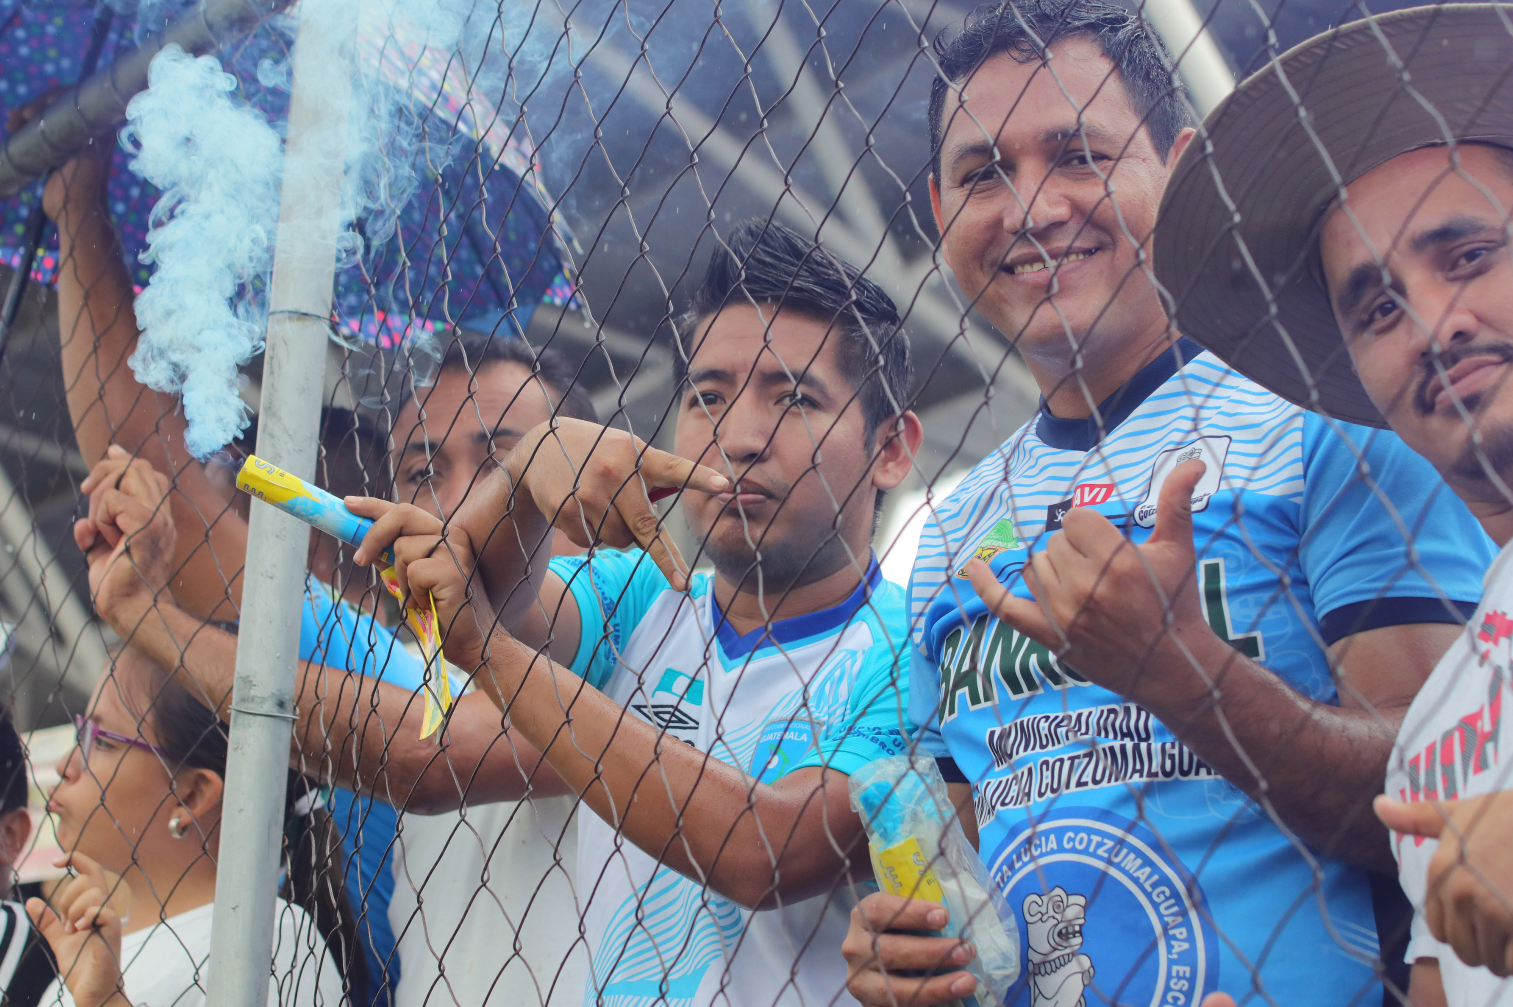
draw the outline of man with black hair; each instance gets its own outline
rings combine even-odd
[[[677,334],[680,371],[674,454],[656,450],[621,431],[565,419],[533,429],[447,526],[416,508],[353,501],[353,508],[378,520],[356,557],[371,562],[392,542],[400,575],[415,598],[434,594],[450,659],[508,714],[511,726],[595,813],[580,815],[578,879],[591,974],[583,1001],[626,1005],[825,1004],[844,994],[845,972],[833,950],[845,931],[852,882],[870,876],[863,825],[848,803],[847,774],[906,748],[902,589],[883,580],[870,546],[878,497],[904,479],[923,436],[918,419],[903,407],[909,392],[908,346],[893,302],[858,271],[780,225],[758,221],[739,226],[717,250]],[[680,492],[684,514],[714,572],[691,574],[651,502],[661,491]],[[593,553],[546,561],[554,527]],[[477,556],[472,602],[462,600]]]
[[[1183,1004],[1216,989],[1297,1005],[1376,1001],[1379,941],[1368,869],[1391,870],[1385,831],[1369,810],[1404,710],[1457,631],[1491,551],[1466,509],[1436,490],[1431,470],[1393,436],[1324,422],[1239,376],[1174,332],[1146,260],[1169,167],[1193,138],[1190,116],[1166,52],[1139,16],[1104,0],[1027,0],[978,9],[955,39],[939,39],[931,98],[932,196],[945,259],[969,299],[1017,348],[1044,395],[1040,413],[973,471],[926,522],[911,582],[911,714],[922,748],[937,757],[984,861],[1020,925],[1023,976],[1010,1001],[1071,1003],[1101,995],[1124,1002]],[[970,975],[899,975],[904,970],[959,967],[971,954],[951,940],[879,931],[934,931],[940,907],[878,894],[863,902],[845,945],[853,994],[868,1004],[941,1003],[972,989]]]

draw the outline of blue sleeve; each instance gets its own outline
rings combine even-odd
[[[812,747],[808,756],[795,762],[792,771],[821,766],[849,775],[874,760],[900,754],[907,750],[911,732],[908,719],[909,663],[902,632],[897,640],[877,643],[869,649],[851,686],[850,702],[844,720],[824,726],[817,748]]]
[[[1321,418],[1309,412],[1304,425],[1304,475],[1300,558],[1326,644],[1365,629],[1408,623],[1465,621],[1462,611],[1482,596],[1481,578],[1497,552],[1488,536],[1429,463],[1390,432],[1342,423],[1338,434]]]
[[[671,587],[650,556],[641,550],[622,551],[600,548],[586,555],[551,558],[548,568],[565,582],[577,606],[580,620],[580,641],[570,669],[596,688],[603,689],[615,668],[626,641],[656,598]]]
[[[412,691],[420,689],[424,679],[424,662],[405,650],[393,631],[381,625],[343,600],[333,597],[335,591],[311,577],[307,583],[305,604],[302,609],[300,657],[305,660],[379,679]]]
[[[951,759],[952,755],[940,732],[938,718],[940,690],[940,669],[915,646],[909,658],[909,681],[908,718],[915,732],[915,744],[917,749],[937,759]]]
[[[337,788],[332,791],[331,811],[342,837],[347,863],[345,888],[350,907],[355,915],[358,939],[367,966],[369,1003],[373,1007],[387,1007],[400,979],[400,964],[395,953],[396,940],[387,914],[394,890],[391,853],[397,833],[397,812],[387,804]]]

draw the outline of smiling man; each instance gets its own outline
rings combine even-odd
[[[578,883],[592,971],[583,1000],[624,1006],[832,1004],[844,996],[845,972],[833,949],[845,934],[853,881],[871,876],[863,825],[849,803],[847,775],[863,764],[906,748],[903,592],[883,579],[870,544],[881,496],[905,478],[922,438],[920,423],[902,404],[909,390],[908,348],[895,306],[877,286],[785,227],[754,221],[727,235],[679,328],[681,369],[673,454],[650,448],[622,431],[565,419],[527,433],[497,476],[476,490],[446,532],[455,556],[440,547],[441,522],[415,508],[356,502],[377,521],[356,558],[367,562],[393,541],[401,578],[421,597],[434,591],[450,658],[508,713],[510,724],[595,813],[579,815]],[[691,575],[649,499],[679,489],[684,515],[714,573]],[[454,604],[456,578],[478,555],[480,617]],[[536,550],[555,528],[594,552],[543,563]],[[497,617],[516,637],[488,633]]]
[[[1434,466],[1503,550],[1489,572],[1482,603],[1409,708],[1390,760],[1378,812],[1390,827],[1404,887],[1418,912],[1409,949],[1414,1004],[1513,1005],[1513,858],[1507,852],[1513,819],[1513,720],[1501,716],[1513,678],[1513,568],[1509,564],[1513,517],[1513,263],[1510,259],[1509,214],[1513,207],[1513,92],[1504,75],[1513,55],[1507,7],[1456,5],[1400,11],[1359,22],[1309,40],[1245,83],[1206,123],[1211,152],[1189,152],[1177,169],[1157,240],[1157,273],[1170,290],[1184,292],[1178,318],[1217,353],[1279,394],[1330,414],[1388,426]],[[1224,261],[1244,251],[1267,286],[1223,269]],[[1302,128],[1290,82],[1304,81],[1308,131]]]
[[[1010,1002],[1187,1003],[1213,989],[1318,1007],[1377,1000],[1378,929],[1367,868],[1391,868],[1385,830],[1370,812],[1401,715],[1455,632],[1491,550],[1463,506],[1435,488],[1431,470],[1390,434],[1327,424],[1237,375],[1173,331],[1145,260],[1168,170],[1192,139],[1186,105],[1165,53],[1138,16],[1100,0],[1028,2],[979,9],[956,39],[939,44],[930,118],[935,159],[932,189],[944,256],[969,299],[1017,347],[1044,395],[1040,414],[969,474],[925,528],[911,583],[911,715],[979,837],[979,851],[1020,924],[1023,974]],[[931,931],[936,907],[877,894],[864,901],[846,941],[853,993],[866,1003],[941,1003],[971,988],[965,975],[897,974],[964,963],[970,953],[949,940],[878,931]]]

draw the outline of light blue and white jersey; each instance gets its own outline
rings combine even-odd
[[[582,638],[572,669],[632,714],[663,728],[667,734],[769,783],[802,768],[824,766],[848,775],[869,761],[905,751],[907,741],[904,591],[881,577],[876,560],[852,597],[832,608],[780,621],[739,637],[721,616],[709,575],[696,575],[688,594],[674,591],[646,553],[601,550],[588,557],[554,558],[550,566],[570,587],[582,620]],[[578,888],[591,963],[582,1002],[610,1007],[667,1007],[817,1005],[853,1002],[845,991],[846,968],[839,952],[855,897],[840,878],[835,892],[755,914],[657,862],[594,814],[579,814]]]
[[[959,570],[976,554],[1026,598],[1020,571],[1028,549],[1043,547],[1070,507],[1093,506],[1140,543],[1150,536],[1162,481],[1180,462],[1199,457],[1208,465],[1192,501],[1202,605],[1214,632],[1311,699],[1338,704],[1325,647],[1356,632],[1389,625],[1458,621],[1471,611],[1495,548],[1426,462],[1388,432],[1344,425],[1338,435],[1320,418],[1274,396],[1184,339],[1102,405],[1103,437],[1095,421],[1057,419],[1044,411],[977,467],[934,513],[922,536],[909,592],[913,645],[911,718],[948,777],[973,783],[982,857],[1019,920],[1024,970],[1009,1003],[1040,1006],[1095,1002],[1183,1007],[1220,988],[1244,1003],[1258,986],[1272,1002],[1298,1007],[1380,1003],[1373,970],[1379,947],[1368,875],[1289,840],[1259,807],[1197,757],[1146,711],[1061,665],[1042,647],[993,618]]]

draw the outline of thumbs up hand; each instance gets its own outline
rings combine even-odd
[[[1170,674],[1175,662],[1190,662],[1185,643],[1201,636],[1216,638],[1203,616],[1195,572],[1191,497],[1204,473],[1204,462],[1194,459],[1173,469],[1159,493],[1154,531],[1146,542],[1137,546],[1104,516],[1089,508],[1074,508],[1065,515],[1062,527],[1041,550],[1028,557],[1021,573],[1034,600],[1015,597],[982,560],[970,560],[964,571],[993,615],[1041,644],[1085,678],[1154,710],[1172,705],[1174,689],[1195,700],[1207,689],[1200,676]]]

